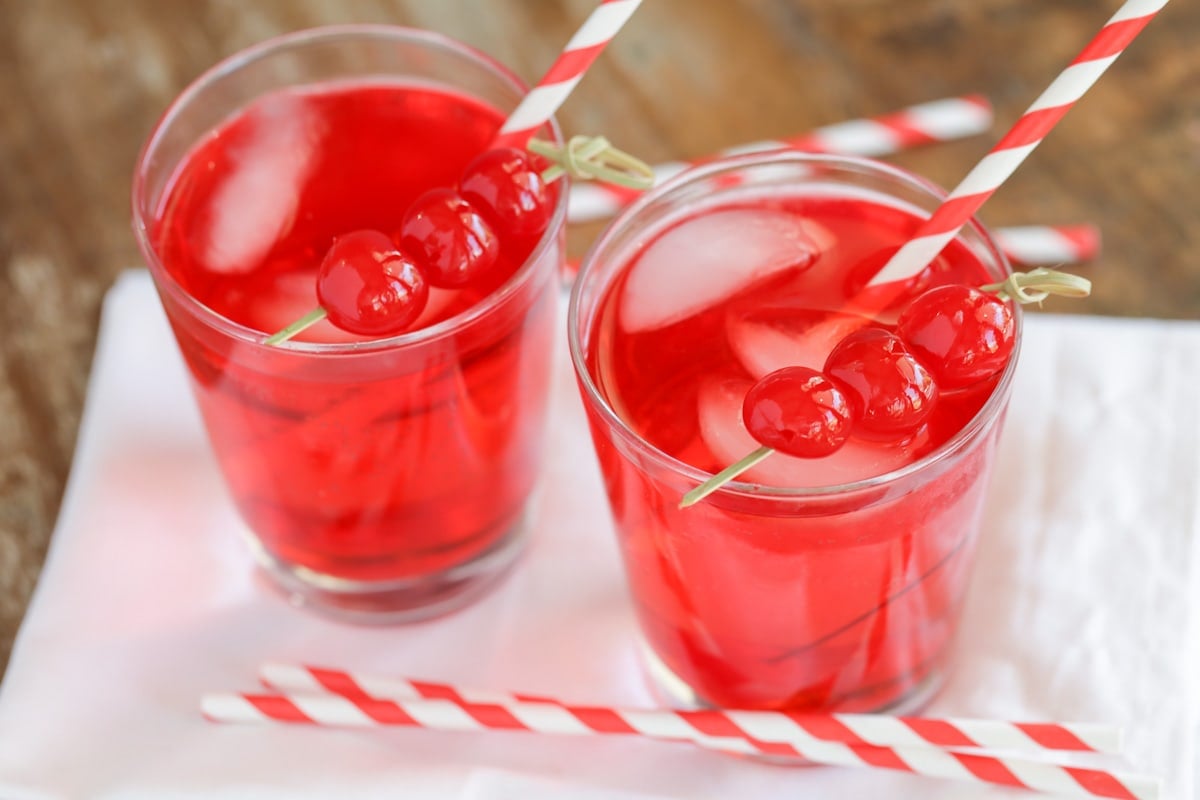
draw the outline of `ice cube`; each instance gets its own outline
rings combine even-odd
[[[690,219],[667,231],[641,254],[628,277],[621,303],[620,322],[627,332],[655,330],[697,314],[760,281],[786,270],[808,268],[833,242],[832,234],[822,225],[776,210],[728,209]]]
[[[774,453],[739,479],[773,486],[794,488],[834,486],[884,474],[907,464],[914,459],[914,448],[922,442],[915,442],[902,446],[863,441],[852,438],[841,448],[826,458],[802,459]],[[707,447],[722,464],[731,464],[761,446],[747,431],[742,420],[742,401],[752,384],[744,378],[710,378],[701,386],[698,396],[698,414],[700,435]]]
[[[277,241],[290,229],[296,215],[301,192],[315,164],[319,142],[318,127],[311,110],[302,97],[294,95],[275,95],[261,102],[251,111],[252,138],[231,152],[233,167],[213,193],[211,219],[202,258],[209,271],[225,274],[244,273],[255,269]]]
[[[869,323],[866,318],[834,312],[798,312],[792,316],[773,319],[750,318],[731,315],[726,321],[726,333],[729,344],[739,362],[750,375],[760,378],[773,371],[790,366],[803,366],[822,371],[828,355],[836,344],[849,333]]]

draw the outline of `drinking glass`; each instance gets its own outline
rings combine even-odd
[[[294,601],[362,623],[410,621],[452,610],[477,597],[515,562],[529,522],[529,498],[538,477],[556,313],[557,277],[564,257],[566,191],[557,191],[550,227],[515,274],[475,306],[429,327],[369,342],[263,344],[264,334],[216,313],[189,293],[154,234],[159,214],[182,165],[199,142],[246,106],[269,93],[383,81],[438,88],[475,99],[507,114],[528,88],[505,67],[473,49],[433,33],[388,26],[349,26],[303,31],[259,44],[216,66],[181,93],[154,130],[137,163],[133,185],[134,229],[186,365],[218,464],[243,520],[250,547],[262,567]],[[396,153],[422,167],[436,153]],[[551,121],[541,135],[561,143],[558,127]]]
[[[718,209],[765,207],[787,196],[855,198],[908,209],[925,217],[946,197],[942,189],[894,167],[861,159],[779,152],[729,158],[689,171],[646,195],[613,221],[585,258],[572,294],[568,325],[571,354],[608,496],[629,588],[640,624],[650,674],[667,699],[681,706],[901,712],[924,705],[944,679],[970,573],[987,485],[1016,364],[1016,350],[983,407],[960,430],[927,455],[890,472],[835,486],[780,488],[735,480],[694,506],[679,508],[681,496],[711,476],[656,448],[636,431],[599,376],[608,358],[638,359],[637,354],[613,356],[611,318],[603,315],[631,264],[665,230]],[[974,222],[958,238],[991,278],[1002,280],[1011,271],[994,239]],[[713,344],[696,339],[695,353]]]

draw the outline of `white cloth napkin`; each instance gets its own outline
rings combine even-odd
[[[177,352],[146,273],[133,271],[120,279],[106,301],[93,375],[71,479],[45,568],[0,692],[0,796],[7,798],[446,798],[579,797],[595,800],[664,797],[996,798],[1024,793],[865,770],[783,768],[733,759],[684,746],[615,738],[565,739],[499,732],[453,734],[416,730],[356,731],[220,726],[201,720],[196,701],[207,690],[255,690],[255,666],[263,660],[299,660],[374,672],[552,695],[585,703],[650,704],[637,661],[634,623],[573,378],[561,347],[539,523],[525,559],[498,590],[463,612],[425,624],[375,629],[344,626],[290,607],[256,576],[206,443]],[[995,718],[1109,721],[1127,726],[1133,766],[1168,777],[1168,797],[1195,797],[1200,717],[1200,552],[1197,543],[1200,477],[1200,325],[1031,315],[952,679],[930,712]]]

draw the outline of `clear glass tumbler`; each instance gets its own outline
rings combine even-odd
[[[408,621],[452,610],[478,596],[515,561],[527,526],[529,498],[538,477],[556,311],[557,278],[564,256],[566,190],[556,191],[553,221],[522,266],[486,297],[449,319],[397,336],[366,342],[319,343],[293,340],[276,347],[263,346],[263,332],[242,325],[199,302],[185,283],[155,227],[174,181],[199,142],[251,103],[271,93],[320,91],[325,87],[387,82],[446,91],[490,106],[502,116],[513,108],[527,89],[508,69],[475,50],[433,33],[385,26],[351,26],[302,31],[260,44],[217,65],[182,93],[155,128],[137,163],[133,185],[134,229],[187,366],[215,454],[260,564],[293,599],[345,618],[367,622]],[[395,153],[418,169],[438,174],[437,153]],[[541,135],[562,142],[557,125],[551,122]],[[452,185],[462,165],[445,171]]]
[[[647,357],[614,348],[614,312],[607,311],[641,252],[672,227],[721,209],[769,209],[783,197],[858,198],[926,218],[945,196],[940,188],[894,167],[865,160],[785,153],[737,156],[689,171],[642,198],[612,222],[585,259],[573,292],[568,325],[571,351],[653,677],[670,701],[686,706],[862,711],[906,711],[924,704],[943,681],[970,573],[987,483],[1017,361],[1015,352],[979,410],[940,446],[893,471],[838,485],[783,488],[736,481],[691,508],[679,508],[680,497],[710,476],[649,443],[631,424],[627,405],[649,403],[645,398],[613,397],[606,374]],[[988,232],[974,222],[958,236],[964,259],[978,261],[979,273],[1000,281],[1010,270]],[[686,347],[698,360],[706,348],[724,346],[697,335]],[[757,232],[749,225],[739,233],[744,243]],[[671,385],[655,392],[693,391]]]

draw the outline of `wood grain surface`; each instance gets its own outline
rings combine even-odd
[[[0,668],[7,659],[45,554],[71,462],[104,291],[120,271],[140,263],[129,225],[128,188],[136,154],[154,122],[173,98],[206,67],[252,43],[285,31],[341,22],[393,23],[434,29],[488,51],[532,82],[592,8],[585,0],[0,0]],[[982,92],[996,105],[998,126],[990,135],[905,154],[894,160],[945,185],[954,185],[1120,4],[1115,0],[648,0],[568,101],[559,118],[569,132],[601,132],[649,161],[704,155],[723,147],[955,94]],[[1172,3],[987,206],[981,216],[992,225],[1093,221],[1104,230],[1104,254],[1092,269],[1096,294],[1087,302],[1053,302],[1050,311],[1186,318],[1200,313],[1200,182],[1200,5]],[[572,230],[572,250],[581,252],[598,227]]]

